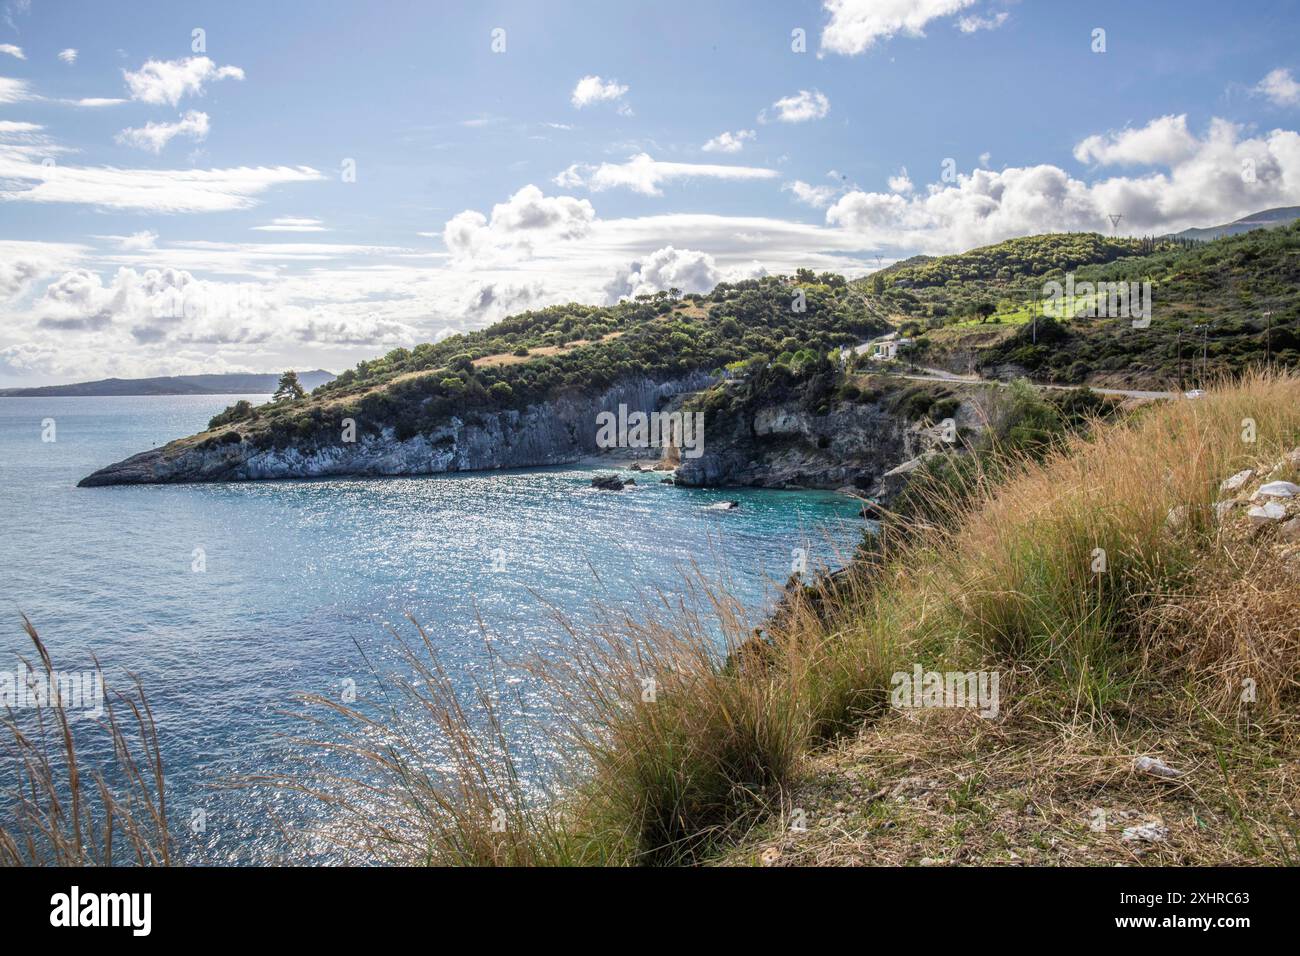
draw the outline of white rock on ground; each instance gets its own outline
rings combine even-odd
[[[1149,823],[1123,829],[1121,838],[1125,842],[1162,842],[1166,840],[1169,832],[1167,827],[1160,824]]]
[[[1216,502],[1213,507],[1216,519],[1221,522],[1237,505],[1236,499]]]
[[[1135,759],[1134,766],[1135,770],[1166,778],[1176,778],[1183,776],[1183,771],[1174,769],[1158,759],[1145,756],[1140,756]]]
[[[1300,517],[1297,517],[1283,523],[1280,527],[1279,531],[1281,536],[1289,540],[1300,540]]]
[[[1300,495],[1300,486],[1287,481],[1276,481],[1263,484],[1252,497],[1252,501],[1268,497],[1289,499]]]
[[[1285,507],[1273,500],[1263,505],[1251,507],[1247,513],[1251,522],[1257,525],[1265,525],[1282,520],[1286,515]]]
[[[1220,492],[1227,493],[1231,493],[1239,491],[1255,474],[1254,469],[1246,469],[1229,477],[1222,482],[1219,487]]]

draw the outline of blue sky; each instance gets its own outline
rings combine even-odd
[[[484,325],[509,312],[569,300],[598,303],[668,285],[701,290],[718,281],[809,266],[861,274],[907,254],[959,250],[1021,234],[1110,228],[1106,213],[1123,213],[1119,232],[1144,234],[1212,224],[1267,207],[1300,203],[1300,10],[1295,2],[1069,3],[1035,0],[834,0],[824,3],[88,3],[0,1],[0,386],[106,376],[323,366],[336,370],[389,349]]]

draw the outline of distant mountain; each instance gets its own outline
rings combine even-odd
[[[1207,241],[1260,229],[1284,226],[1300,218],[1300,207],[1280,207],[1255,213],[1230,223],[1212,227],[1188,229],[1173,235],[1176,238],[1186,238]]]
[[[223,373],[132,379],[112,378],[90,382],[29,388],[0,389],[0,397],[45,397],[74,396],[93,397],[116,396],[248,394],[269,394],[274,392],[281,373]],[[308,391],[334,379],[336,375],[320,369],[298,373],[299,382]]]

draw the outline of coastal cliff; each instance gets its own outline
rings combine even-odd
[[[425,474],[569,464],[598,452],[595,423],[597,414],[625,405],[631,411],[653,412],[677,394],[699,390],[711,382],[709,375],[697,372],[667,380],[636,379],[607,389],[597,395],[568,394],[522,410],[508,409],[454,416],[428,431],[402,438],[393,424],[355,420],[355,440],[347,442],[345,424],[328,425],[286,444],[236,426],[217,429],[127,458],[93,473],[78,483],[82,487],[128,484],[243,481],[336,476],[384,476]]]
[[[959,431],[977,431],[981,424],[969,397],[960,386],[926,385],[845,374],[826,361],[792,373],[780,367],[753,370],[749,378],[720,387],[701,397],[698,403],[706,412],[706,440],[702,456],[683,459],[674,480],[686,486],[745,486],[775,488],[849,488],[879,498],[889,498],[903,482],[892,479],[905,475],[925,457],[955,443]],[[951,418],[948,429],[938,423]]]

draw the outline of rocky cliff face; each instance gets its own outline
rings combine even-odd
[[[850,486],[877,497],[888,497],[896,483],[887,476],[905,474],[909,467],[944,443],[940,428],[913,423],[883,402],[837,402],[820,416],[792,402],[758,406],[742,415],[728,417],[715,432],[706,418],[704,454],[697,459],[684,459],[677,472],[676,483],[694,486],[746,486],[780,488],[838,488]],[[960,426],[971,424],[964,405],[955,416]]]
[[[655,411],[675,395],[707,387],[711,379],[707,374],[699,373],[663,382],[644,379],[624,383],[595,396],[569,395],[522,411],[510,410],[476,417],[472,422],[454,418],[430,433],[400,441],[392,428],[384,428],[377,434],[358,434],[355,442],[344,442],[341,435],[325,433],[284,448],[262,448],[234,430],[202,443],[176,442],[132,457],[95,472],[78,483],[82,486],[147,483],[239,481],[330,476],[375,476],[424,474],[566,464],[596,452],[596,416],[603,411],[616,412],[621,403],[631,411]]]

